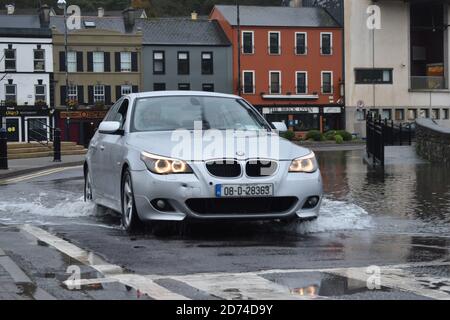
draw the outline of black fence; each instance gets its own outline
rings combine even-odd
[[[393,120],[382,119],[381,116],[375,117],[369,114],[366,123],[367,147],[367,154],[369,159],[372,159],[373,164],[385,166],[385,146],[396,146],[411,145],[413,140],[415,137],[415,128],[413,123],[399,124],[395,124]]]

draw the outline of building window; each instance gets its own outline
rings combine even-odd
[[[255,87],[254,83],[255,77],[255,72],[253,71],[243,71],[243,93],[246,94],[254,94],[255,92]]]
[[[303,55],[307,54],[307,34],[303,32],[301,33],[296,33],[295,36],[295,51],[297,55]]]
[[[439,120],[440,118],[440,110],[438,109],[432,109],[431,114],[431,118],[435,120]]]
[[[165,91],[166,89],[166,84],[164,83],[154,83],[153,86],[153,90],[156,91]]]
[[[395,120],[397,121],[401,121],[405,120],[405,118],[404,109],[396,109],[395,112]]]
[[[270,82],[270,86],[269,90],[270,94],[281,94],[281,72],[279,71],[271,71],[269,72]]]
[[[444,116],[443,114],[443,119],[448,120],[450,116],[449,111],[449,109],[445,109],[443,110]]]
[[[121,96],[123,96],[128,95],[132,93],[132,86],[130,85],[122,85],[121,88]]]
[[[69,102],[70,101],[77,101],[78,99],[78,87],[75,85],[69,85],[67,89],[67,94]],[[65,97],[64,98],[65,100]]]
[[[153,54],[153,73],[156,74],[164,74],[165,72],[165,55],[163,51],[154,51]]]
[[[120,52],[120,71],[123,72],[131,72],[132,70],[132,57],[131,52]]]
[[[391,109],[383,109],[381,115],[383,120],[384,119],[391,120],[392,118],[392,113]]]
[[[45,71],[45,50],[41,49],[35,49],[34,52],[34,71]]]
[[[101,102],[99,103],[104,103],[105,101],[105,86],[103,85],[95,85],[94,88],[94,103]]]
[[[417,110],[415,109],[408,109],[408,120],[413,121],[411,120],[416,120],[417,118]]]
[[[306,94],[308,90],[307,87],[307,72],[296,72],[296,93],[299,94]]]
[[[355,69],[355,84],[393,84],[393,69]]]
[[[325,94],[332,94],[333,92],[333,76],[332,72],[326,71],[324,72],[322,72],[322,93]]]
[[[208,92],[214,92],[214,84],[208,83],[207,84],[203,84],[202,86],[202,90]]]
[[[320,42],[321,48],[321,54],[324,55],[331,55],[332,53],[332,33],[321,33],[321,44]]]
[[[242,34],[242,50],[243,54],[253,54],[254,52],[254,32],[252,31],[243,31]]]
[[[187,52],[178,52],[178,74],[181,75],[188,75],[190,71],[189,53]]]
[[[70,72],[72,73],[77,71],[77,53],[73,51],[71,51],[67,53],[67,64],[68,72]]]
[[[105,58],[104,52],[93,52],[93,72],[104,72],[104,56]]]
[[[280,32],[269,32],[269,54],[273,54],[276,55],[280,54],[281,49],[280,44]]]
[[[208,75],[213,74],[214,71],[213,66],[213,53],[211,52],[202,52],[202,74]]]
[[[14,84],[5,84],[5,99],[6,101],[17,102],[17,86]]]
[[[5,71],[16,71],[16,50],[14,49],[5,49],[4,53],[5,65]]]
[[[419,113],[419,117],[422,118],[430,118],[430,110],[428,109],[420,109]]]
[[[178,89],[184,91],[189,91],[190,89],[190,84],[188,83],[179,83],[178,85]]]
[[[37,84],[39,85],[35,85],[35,101],[46,101],[46,86],[41,84]]]

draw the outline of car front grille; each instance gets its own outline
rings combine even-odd
[[[270,161],[251,160],[246,163],[246,172],[247,176],[252,177],[263,177],[272,176],[276,171],[278,167],[278,166],[277,162],[271,161]]]
[[[244,215],[247,214],[251,215],[262,214],[281,214],[286,212],[293,208],[298,203],[298,198],[294,197],[268,197],[264,198],[203,198],[187,199],[186,204],[190,210],[199,215],[215,215],[240,214]]]
[[[233,160],[222,160],[218,161],[215,161],[206,163],[206,167],[210,174],[217,177],[230,178],[239,177],[241,174],[241,170],[242,172],[241,166],[237,161]]]

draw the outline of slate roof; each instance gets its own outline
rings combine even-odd
[[[132,30],[126,30],[124,22],[122,17],[87,17],[83,16],[81,19],[81,29],[86,29],[84,22],[86,21],[95,23],[95,28],[91,28],[93,29],[102,30],[106,30],[119,32],[124,34],[128,33],[132,33],[136,31],[136,27]],[[50,28],[56,27],[57,31],[64,34],[64,18],[61,16],[54,16],[50,18]],[[74,31],[68,30],[69,34]]]
[[[201,19],[193,20],[190,18],[160,18],[156,19],[141,19],[137,20],[137,27],[141,27],[143,34],[143,44],[164,45],[194,45],[217,46],[229,46],[231,45],[225,34],[216,21],[212,21],[207,19]]]
[[[240,6],[240,24],[243,26],[266,26],[289,27],[339,27],[338,23],[322,8],[301,7],[297,8],[289,7],[259,6]],[[237,13],[236,6],[226,5],[216,5],[214,9],[219,10],[228,22],[233,26],[237,25]]]
[[[0,35],[6,37],[45,37],[43,38],[52,37],[50,28],[41,28],[39,16],[35,15],[6,15],[0,17]]]

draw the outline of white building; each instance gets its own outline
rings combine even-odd
[[[37,139],[42,140],[41,135],[48,136],[47,126],[51,125],[49,108],[53,107],[53,95],[52,84],[53,62],[52,35],[49,26],[50,9],[45,6],[40,9],[39,14],[31,15],[14,14],[14,10],[7,10],[5,15],[0,15],[0,115],[2,127],[7,129],[9,141],[24,141]]]
[[[439,119],[444,123],[449,122],[450,98],[450,72],[449,63],[450,45],[448,28],[450,17],[449,0],[440,0],[431,2],[416,0],[344,0],[345,24],[345,52],[346,122],[348,131],[365,136],[365,116],[369,111],[397,122],[412,122],[419,117]]]

